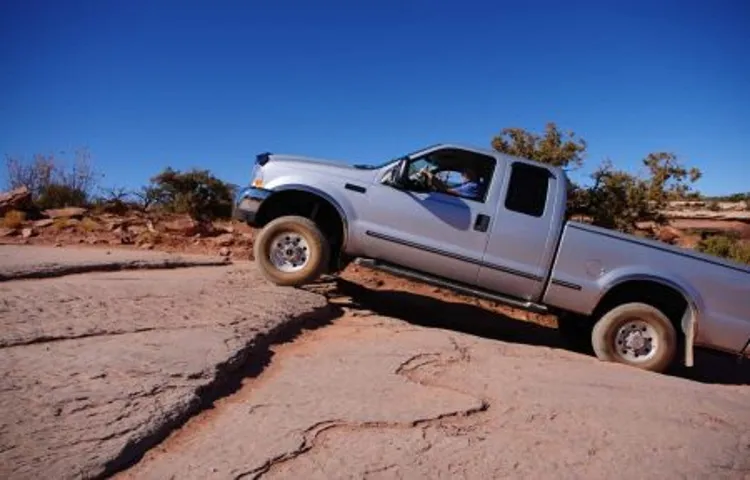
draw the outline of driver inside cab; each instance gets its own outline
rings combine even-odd
[[[483,186],[475,169],[466,166],[462,172],[463,183],[452,188],[447,186],[443,181],[438,178],[431,172],[425,169],[422,170],[422,174],[426,177],[428,184],[436,190],[442,192],[473,200],[480,200],[483,194]]]

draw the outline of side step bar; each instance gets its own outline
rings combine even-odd
[[[455,292],[471,296],[482,298],[486,300],[498,302],[509,306],[541,314],[545,314],[549,313],[548,307],[533,302],[521,300],[501,295],[478,288],[466,285],[414,270],[373,259],[360,257],[354,260],[355,264],[382,271],[404,278],[451,290]]]

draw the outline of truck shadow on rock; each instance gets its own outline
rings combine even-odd
[[[480,337],[530,345],[563,348],[563,344],[555,329],[520,320],[475,306],[458,302],[452,302],[401,290],[375,290],[344,279],[338,279],[337,286],[338,292],[351,298],[356,306],[374,312],[379,315],[400,319],[414,325],[430,328],[447,329]]]
[[[379,315],[400,319],[414,325],[430,328],[446,329],[484,338],[522,344],[568,350],[583,355],[594,355],[591,351],[574,350],[565,343],[556,329],[525,321],[515,319],[509,316],[464,303],[446,301],[437,298],[399,290],[375,290],[350,281],[338,278],[336,282],[338,293],[350,297],[354,306],[371,311]],[[750,359],[738,364],[734,356],[717,352],[695,349],[695,366],[690,369],[679,364],[666,374],[708,384],[750,385]]]

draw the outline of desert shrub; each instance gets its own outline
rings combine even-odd
[[[750,192],[746,193],[735,193],[730,195],[726,197],[726,201],[734,203],[745,201],[750,197]]]
[[[142,190],[150,205],[154,205],[172,213],[185,213],[196,219],[204,219],[227,218],[231,216],[233,204],[234,190],[233,186],[215,177],[207,170],[194,169],[186,172],[180,172],[169,167],[151,179],[151,185]]]
[[[117,215],[124,215],[133,210],[141,210],[137,195],[122,187],[114,187],[110,188],[102,189],[100,193],[90,201],[90,206],[93,211],[98,214],[105,213]]]
[[[53,232],[58,233],[62,231],[68,227],[70,219],[60,217],[62,218],[54,218],[52,225],[48,229]]]
[[[742,263],[750,264],[750,245],[741,241],[738,235],[728,234],[723,234],[719,235],[712,235],[702,240],[697,244],[696,249],[702,252]]]
[[[149,231],[148,229],[137,234],[136,241],[137,244],[143,244],[148,243],[156,245],[162,243],[163,239],[163,235],[161,233]]]
[[[3,226],[7,228],[17,228],[21,226],[26,219],[26,213],[21,211],[15,210],[10,210],[4,215],[3,222]]]
[[[143,187],[134,193],[134,195],[138,200],[139,207],[143,210],[149,210],[153,205],[158,205],[161,199],[162,193],[161,188],[156,187],[152,185]]]
[[[731,253],[731,257],[736,261],[741,263],[750,264],[750,244],[741,242],[738,242]]]
[[[42,209],[49,209],[71,207],[82,207],[87,205],[87,194],[83,191],[77,188],[62,184],[56,183],[52,183],[42,187],[35,202],[38,207]]]
[[[712,201],[707,205],[707,209],[711,211],[717,212],[721,210],[720,204],[716,201]]]

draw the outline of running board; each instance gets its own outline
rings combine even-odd
[[[451,290],[455,292],[468,295],[482,298],[486,300],[495,301],[513,307],[541,314],[545,314],[549,313],[548,307],[533,302],[521,300],[493,293],[479,288],[466,285],[407,268],[368,258],[360,258],[353,260],[355,264],[378,270],[404,278]]]

